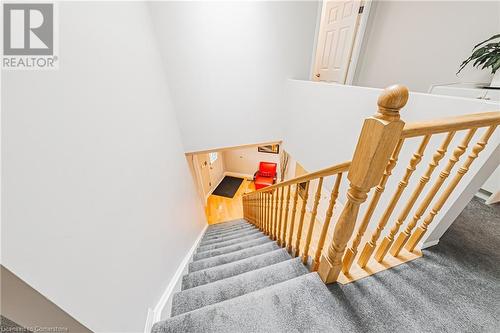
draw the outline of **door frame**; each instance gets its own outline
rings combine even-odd
[[[363,7],[363,12],[359,20],[357,25],[351,54],[346,77],[344,85],[352,85],[355,78],[356,71],[365,37],[365,33],[367,29],[369,16],[371,11],[374,7],[374,0],[362,0],[361,3]],[[327,1],[335,1],[333,0],[321,0],[318,9],[312,55],[310,69],[310,80],[317,82],[325,82],[316,79],[315,73],[319,35],[324,12],[323,9]]]

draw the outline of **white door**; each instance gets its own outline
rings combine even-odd
[[[208,154],[209,156],[209,160],[210,168],[209,168],[211,183],[211,189],[213,190],[220,182],[224,176],[224,172],[223,159],[222,152],[212,152]]]
[[[335,82],[343,84],[345,83],[357,29],[361,0],[335,0],[329,1],[325,0],[323,3],[316,55],[315,66],[314,80],[321,81]]]

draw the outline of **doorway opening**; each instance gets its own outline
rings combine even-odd
[[[322,4],[314,61],[312,80],[319,81],[332,82],[342,84],[352,84],[357,62],[361,49],[362,42],[367,23],[368,17],[372,3],[370,0],[324,0]]]
[[[276,141],[215,149],[207,151],[195,152],[186,154],[187,160],[201,200],[205,208],[206,217],[209,224],[219,223],[244,217],[241,196],[256,189],[254,178],[261,162],[275,163],[279,175],[280,156],[285,153],[279,147],[282,141]]]

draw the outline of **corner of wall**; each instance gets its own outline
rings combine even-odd
[[[191,261],[195,251],[198,245],[206,231],[208,225],[207,223],[200,233],[188,252],[177,268],[173,276],[153,310],[149,309],[144,331],[146,333],[150,333],[153,325],[163,319],[166,319],[165,313],[170,313],[173,295],[177,292],[181,290],[182,277],[187,271],[188,265]]]

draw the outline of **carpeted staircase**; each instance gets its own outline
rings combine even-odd
[[[183,277],[182,290],[174,295],[172,306],[172,317],[154,325],[152,332],[307,332],[331,332],[339,329],[333,318],[335,312],[333,299],[329,291],[316,273],[310,273],[298,258],[293,258],[283,249],[252,225],[242,219],[209,226],[189,266],[188,274]]]

